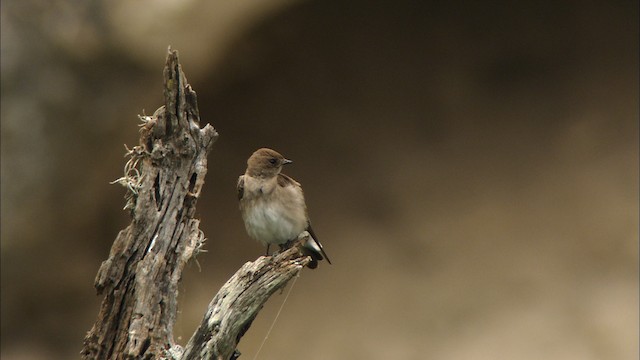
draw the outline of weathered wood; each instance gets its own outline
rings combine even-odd
[[[263,256],[253,262],[248,262],[227,281],[212,300],[200,325],[184,349],[182,360],[211,359],[220,360],[235,359],[240,355],[236,348],[238,343],[268,299],[273,293],[282,288],[311,261],[311,257],[302,254],[300,250],[300,241],[297,245],[275,256]]]
[[[178,60],[177,52],[169,50],[164,71],[164,87],[165,105],[159,108],[153,116],[141,116],[140,143],[126,153],[130,158],[126,164],[123,177],[115,181],[128,188],[126,209],[131,211],[132,223],[119,233],[111,249],[109,258],[102,263],[95,280],[96,292],[105,296],[96,322],[85,338],[82,353],[83,359],[233,359],[239,356],[236,346],[270,296],[295,276],[312,260],[299,245],[308,239],[309,234],[304,232],[293,247],[275,256],[261,257],[254,262],[247,263],[225,284],[212,301],[201,324],[185,348],[175,343],[172,334],[177,312],[178,285],[185,265],[201,248],[205,239],[194,216],[196,203],[201,192],[207,170],[207,155],[218,135],[210,124],[200,129],[196,95],[187,83]]]
[[[179,64],[177,51],[169,50],[164,71],[164,87],[165,105],[157,110],[154,115],[142,117],[140,144],[129,151],[130,160],[125,168],[125,175],[117,181],[128,188],[128,202],[126,208],[131,209],[132,223],[119,233],[113,245],[108,259],[102,263],[95,280],[95,286],[99,294],[105,294],[97,320],[85,338],[82,353],[83,359],[153,359],[165,357],[166,351],[174,345],[172,331],[176,319],[178,288],[184,266],[198,251],[204,242],[204,235],[199,229],[199,220],[193,219],[197,199],[200,195],[207,169],[207,155],[218,135],[210,124],[200,129],[196,95],[188,84]]]

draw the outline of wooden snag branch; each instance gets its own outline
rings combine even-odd
[[[193,218],[207,171],[207,156],[219,134],[209,124],[201,129],[196,94],[186,80],[179,63],[177,51],[169,50],[164,70],[164,92],[165,104],[151,116],[141,116],[140,143],[129,150],[124,176],[116,181],[127,188],[127,202],[124,209],[129,209],[132,219],[131,223],[117,235],[107,260],[102,263],[95,280],[96,291],[104,297],[96,322],[86,336],[81,354],[86,359],[232,359],[238,357],[237,344],[269,297],[295,276],[311,259],[303,255],[298,245],[273,257],[261,257],[254,262],[246,263],[220,290],[211,302],[200,325],[184,349],[173,341],[173,327],[176,321],[178,288],[184,267],[202,248],[205,237],[199,226],[199,220]]]

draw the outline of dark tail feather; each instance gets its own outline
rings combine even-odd
[[[311,239],[307,239],[303,245],[303,249],[305,250],[305,254],[311,256],[313,260],[309,265],[309,268],[313,268],[317,267],[317,261],[324,259],[326,259],[329,264],[331,264],[331,262],[324,250],[321,243],[318,241],[316,236],[312,229],[309,223],[307,230],[309,234]]]

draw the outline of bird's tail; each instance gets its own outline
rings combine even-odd
[[[302,244],[302,250],[304,254],[311,257],[312,261],[308,265],[309,268],[314,269],[318,266],[318,261],[325,259],[330,264],[332,263],[323,248],[321,243],[317,239],[310,226],[307,230],[308,235],[306,237],[304,233],[300,235],[305,237]]]

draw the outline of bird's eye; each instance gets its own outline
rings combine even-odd
[[[275,158],[270,158],[269,161],[272,165],[275,165],[277,163],[277,159]]]

